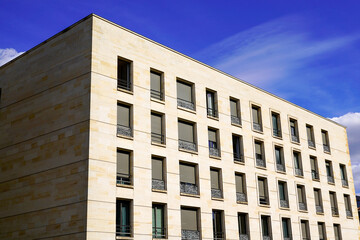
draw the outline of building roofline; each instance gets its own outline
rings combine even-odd
[[[89,18],[94,17],[120,28],[128,32],[144,39],[148,41],[166,49],[186,58],[197,63],[209,68],[231,78],[249,86],[267,94],[285,102],[298,108],[328,121],[344,128],[347,127],[334,121],[328,118],[322,116],[318,114],[300,106],[282,98],[265,90],[261,88],[251,84],[241,79],[231,75],[227,73],[216,68],[199,61],[189,56],[179,52],[171,48],[159,43],[144,36],[126,28],[111,21],[92,13],[85,17],[44,41],[37,45],[15,58],[1,66],[0,65],[0,70],[5,67],[14,62],[45,44],[53,39],[66,32],[73,28],[82,22],[83,22]]]

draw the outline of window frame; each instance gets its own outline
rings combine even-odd
[[[302,160],[302,156],[301,151],[296,149],[292,149],[292,155],[294,167],[294,175],[297,177],[303,178],[304,176],[303,165]],[[296,166],[295,154],[297,154],[298,158],[297,161],[298,159],[298,165],[299,165],[297,169]],[[301,175],[297,174],[300,172],[301,172]]]
[[[207,116],[208,118],[217,119],[219,118],[218,103],[218,99],[217,92],[214,90],[206,88],[206,92],[205,90],[206,96],[206,104]],[[211,101],[212,99],[211,105],[212,103],[213,107],[210,107],[209,104],[209,100],[208,96],[210,95],[211,97]]]
[[[166,145],[166,127],[165,114],[159,112],[153,111],[151,111],[151,144],[156,145]],[[153,121],[152,117],[153,115],[162,118],[160,119],[161,123],[160,128],[161,128],[161,132],[160,134],[156,133],[153,132]],[[153,139],[159,140],[159,134],[160,136],[160,141],[154,141]]]
[[[280,114],[279,112],[274,110],[270,110],[271,128],[271,132],[273,137],[275,138],[282,139],[282,132],[281,119]],[[274,116],[276,119],[277,130],[275,129],[274,122]],[[275,135],[275,131],[277,132]]]
[[[194,113],[196,113],[196,102],[195,87],[195,83],[179,78],[176,79],[176,80],[177,98],[176,96],[177,102],[177,108],[182,110]],[[191,98],[191,101],[186,100],[188,99],[183,99],[179,97],[179,94],[178,83],[189,86],[191,90],[190,94]],[[179,104],[179,99],[181,103],[181,101],[184,101],[192,107],[186,107],[186,103],[185,105],[182,105],[180,102]]]
[[[126,174],[118,173],[118,169],[117,171],[116,186],[119,187],[133,188],[133,182],[134,178],[133,173],[133,151],[131,150],[121,148],[117,148],[117,163],[116,161],[117,168],[119,163],[118,154],[120,152],[125,153],[129,155],[129,164],[128,162],[129,170],[128,177],[124,176],[125,180],[127,178],[129,179],[124,182],[128,181],[128,184],[123,184],[124,180],[121,180],[121,183],[117,182],[119,181],[118,179],[119,175],[124,175]]]
[[[195,194],[191,193],[181,192],[181,188],[180,191],[180,195],[191,196],[200,196],[200,185],[198,168],[198,164],[189,162],[181,161],[179,163],[179,181],[180,187],[182,182],[181,180],[181,165],[190,166],[194,168],[194,172],[195,176],[194,175],[195,184],[194,184],[187,182],[183,182],[183,183],[187,184],[191,184],[196,186],[197,190],[197,193]]]
[[[308,147],[311,149],[316,149],[316,142],[314,133],[314,129],[312,125],[308,124],[306,124],[307,139],[308,143]],[[308,133],[308,128],[309,130],[309,132]],[[310,135],[309,137],[309,133],[310,132]]]
[[[296,144],[300,144],[299,126],[297,119],[293,117],[289,117],[289,132],[290,142]],[[293,129],[292,125],[292,121],[294,124],[294,134],[292,130]]]
[[[153,100],[163,102],[165,101],[165,91],[164,76],[164,72],[157,70],[153,68],[150,68],[150,99]],[[151,78],[151,74],[159,75],[160,77],[160,92],[159,92],[156,90],[152,89]],[[159,96],[159,98],[156,97],[156,94],[160,95]],[[154,93],[152,92],[157,92],[159,93]]]
[[[133,237],[133,229],[132,225],[133,221],[133,200],[129,199],[116,198],[116,206],[115,210],[116,212],[115,216],[116,216],[115,220],[116,228],[116,236],[119,237]],[[121,214],[122,210],[122,203],[125,203],[125,201],[128,205],[127,217],[128,219],[127,224],[121,224],[122,223],[122,218],[119,219],[120,223],[118,225],[118,212],[120,212],[119,215],[123,215]],[[125,226],[129,227],[129,231],[126,232],[125,235],[121,235],[121,233],[119,234],[117,229],[119,225],[120,225],[121,226]],[[118,207],[118,202],[120,206],[120,208],[118,208]]]
[[[133,92],[133,61],[129,59],[128,59],[118,56],[117,59],[117,90],[132,94]],[[121,80],[126,80],[119,77],[119,63],[120,61],[124,62],[128,64],[127,67],[128,68],[127,71],[128,71],[127,76],[128,74],[126,81],[126,87],[121,87]]]
[[[260,176],[257,176],[257,183],[258,201],[258,205],[261,206],[270,206],[269,189],[268,185],[268,181],[267,177],[258,175]],[[260,195],[260,187],[259,180],[263,180],[264,190],[263,189],[265,197]],[[261,198],[263,197],[263,199]],[[263,204],[262,202],[263,201]]]
[[[197,133],[197,124],[194,122],[178,118],[178,150],[187,152],[196,153],[198,152]],[[180,139],[180,127],[179,123],[181,123],[185,125],[192,125],[193,138],[193,142],[190,142],[186,140]],[[183,142],[188,143],[193,145],[193,149],[187,149],[184,147],[180,147],[181,143],[179,142]]]
[[[263,129],[262,112],[260,104],[250,103],[251,109],[251,123],[252,129],[254,132],[263,133]],[[257,122],[255,122],[254,111],[258,112],[257,113]],[[256,129],[257,128],[259,129]]]
[[[240,100],[236,98],[230,96],[229,100],[230,106],[230,116],[231,124],[235,126],[240,126],[241,128],[242,124],[241,111]],[[233,115],[232,111],[232,107],[231,106],[232,102],[235,102],[236,106],[236,115]]]
[[[129,139],[133,139],[134,134],[133,113],[133,105],[128,103],[124,102],[117,101],[117,137],[119,137]],[[119,121],[119,107],[128,108],[129,110],[129,114],[128,119],[129,117],[129,122],[128,126],[120,124]]]
[[[255,138],[254,141],[254,151],[255,167],[264,169],[268,168],[267,167],[265,152],[265,147],[264,140],[259,139]],[[261,155],[261,158],[258,158],[258,154],[259,156],[260,154],[257,153],[256,146],[258,144],[260,144]],[[262,161],[264,162],[260,164],[260,161]]]
[[[154,185],[152,184],[152,191],[166,192],[167,190],[167,174],[166,167],[167,169],[166,162],[166,158],[161,156],[153,155],[151,157],[152,163],[151,167],[152,171],[152,175],[151,177],[153,182],[155,180],[159,181],[163,181],[164,187],[164,189],[158,189],[153,187]],[[157,160],[162,161],[162,178],[164,179],[160,179],[154,178],[153,169],[154,169],[153,160]]]
[[[152,221],[152,238],[155,239],[167,239],[167,205],[163,203],[157,203],[153,202],[152,205],[152,215],[153,213],[154,214],[154,207],[157,209],[162,209],[162,221],[161,219],[162,225],[162,231],[163,233],[159,236],[155,235],[154,237],[154,215],[153,216]],[[157,227],[156,226],[156,217],[157,215],[155,214],[155,228],[159,228]],[[155,212],[157,211],[155,210]]]

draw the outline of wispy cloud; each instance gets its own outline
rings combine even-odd
[[[8,48],[4,49],[0,49],[0,66],[1,66],[9,61],[22,54],[24,52],[17,52],[15,49],[11,48]]]
[[[354,179],[356,191],[356,193],[360,194],[360,139],[360,112],[355,112],[357,113],[348,113],[342,116],[333,118],[331,119],[347,127],[348,138],[351,157],[352,164],[352,168]]]

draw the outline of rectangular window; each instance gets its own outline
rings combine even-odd
[[[328,183],[334,184],[335,183],[334,180],[333,173],[332,162],[328,160],[325,161],[326,169]]]
[[[253,130],[254,130],[262,132],[262,125],[261,108],[259,106],[253,105],[252,106],[252,114],[253,126]]]
[[[282,138],[281,130],[281,128],[280,115],[278,113],[272,112],[271,115],[272,119],[273,135],[273,136]]]
[[[164,158],[152,156],[152,189],[162,190],[166,190],[165,174],[164,161],[165,161]]]
[[[326,231],[325,224],[322,222],[318,222],[318,226],[319,240],[324,240],[328,239],[326,237]]]
[[[321,190],[319,189],[314,188],[314,196],[315,200],[316,212],[318,214],[322,214],[324,213],[323,208],[321,192]]]
[[[334,230],[335,240],[342,240],[341,232],[341,228],[339,224],[334,224],[333,226]]]
[[[337,201],[336,193],[334,192],[329,192],[330,197],[330,201],[331,205],[332,216],[339,216],[338,206]]]
[[[330,148],[329,141],[328,132],[324,130],[321,130],[323,145],[324,152],[329,153],[330,153]]]
[[[283,148],[278,146],[275,146],[275,153],[276,163],[276,167],[277,171],[286,172],[286,170],[284,158]]]
[[[303,240],[307,240],[311,238],[310,237],[309,224],[307,220],[302,220],[300,221],[301,225],[301,230],[302,238]]]
[[[132,137],[133,135],[132,125],[131,106],[120,103],[118,103],[117,106],[117,135],[119,136]]]
[[[189,194],[194,195],[199,195],[198,185],[197,181],[196,172],[196,167],[197,166],[188,164],[182,163],[180,163],[180,189],[181,193]]]
[[[245,174],[240,173],[236,173],[235,176],[236,190],[236,194],[237,202],[240,203],[246,203],[247,201],[246,189]]]
[[[150,85],[151,89],[150,94],[151,94],[151,98],[156,99],[162,101],[164,100],[163,87],[163,74],[159,72],[151,70],[150,73]]]
[[[124,185],[132,185],[132,181],[131,160],[131,152],[129,151],[121,150],[117,150],[117,184]]]
[[[311,172],[313,181],[314,180],[319,180],[320,178],[318,170],[318,167],[317,158],[313,156],[310,156]]]
[[[242,239],[248,239],[249,237],[248,217],[248,214],[246,213],[238,213],[238,217],[239,233],[239,238]]]
[[[216,92],[208,90],[206,92],[206,97],[207,111],[207,115],[211,117],[218,118],[217,102],[216,97]]]
[[[258,183],[259,199],[259,203],[262,205],[268,205],[270,204],[269,200],[268,193],[267,179],[262,177],[258,177]]]
[[[130,208],[131,202],[128,200],[121,200],[117,199],[116,202],[116,236],[123,237],[130,237],[132,236],[132,232],[130,214],[131,209]]]
[[[233,134],[232,137],[233,150],[233,154],[234,162],[237,162],[244,163],[243,143],[243,141],[242,136],[236,135]]]
[[[290,218],[283,218],[281,219],[282,223],[283,237],[284,240],[290,240],[292,237],[291,222]]]
[[[348,187],[348,183],[347,176],[346,166],[342,164],[340,164],[340,172],[341,176],[342,186],[347,187]]]
[[[215,169],[211,168],[210,170],[211,184],[211,192],[212,198],[223,198],[222,192],[221,179],[221,174],[219,169]]]
[[[312,148],[315,148],[316,147],[315,142],[313,127],[314,126],[308,125],[306,125],[307,136],[308,140],[308,146]]]
[[[223,211],[218,210],[214,210],[212,211],[213,227],[213,239],[220,240],[226,239],[225,238],[223,222]]]
[[[279,181],[278,184],[279,191],[280,207],[285,208],[289,208],[288,193],[287,187],[287,183],[283,181]]]
[[[165,239],[166,238],[165,219],[164,209],[164,205],[157,204],[153,204],[152,207],[152,234],[153,238],[161,239]]]
[[[197,151],[197,147],[195,139],[195,127],[194,123],[191,123],[179,120],[178,123],[179,146],[179,149],[182,149],[190,151]]]
[[[241,125],[241,120],[240,107],[240,103],[238,99],[230,98],[230,105],[231,119],[231,123],[237,125]]]
[[[177,83],[177,102],[178,106],[184,108],[189,109],[195,111],[195,104],[193,90],[193,84],[183,82],[178,80]]]
[[[263,239],[270,239],[272,238],[271,227],[271,220],[270,216],[266,216],[262,215],[261,218],[262,233]]]
[[[298,202],[299,210],[303,211],[307,211],[306,197],[305,190],[305,186],[301,185],[297,185],[297,190]]]
[[[256,162],[256,166],[263,167],[264,167],[265,169],[266,165],[264,150],[264,146],[263,142],[256,140],[255,141],[255,154]]]
[[[299,143],[299,142],[298,125],[297,120],[293,119],[290,119],[290,125],[291,141],[294,142]]]
[[[199,223],[198,216],[198,210],[193,208],[189,208],[181,207],[181,235],[182,235],[181,239],[200,239],[200,234],[198,226],[198,221]]]
[[[302,164],[301,153],[296,151],[293,151],[294,167],[295,175],[298,176],[303,176]]]
[[[132,91],[131,67],[132,63],[131,61],[123,59],[118,58],[117,78],[118,80],[118,89],[123,89],[128,91]]]
[[[164,124],[163,117],[164,119],[164,115],[152,112],[151,115],[151,139],[152,143],[165,144]]]
[[[209,152],[210,156],[220,157],[220,151],[219,147],[220,147],[218,134],[218,130],[208,128],[208,134],[209,142],[208,140],[209,148]]]
[[[347,217],[353,217],[351,205],[351,202],[350,195],[344,194],[344,199],[346,214]]]

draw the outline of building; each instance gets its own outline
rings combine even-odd
[[[360,220],[360,196],[356,196],[357,206],[359,218]]]
[[[95,15],[90,15],[0,68],[0,87],[2,91],[0,106],[0,154],[1,158],[0,191],[0,239],[164,239],[311,239],[359,239],[359,229],[354,186],[345,128],[338,124],[137,34]]]

